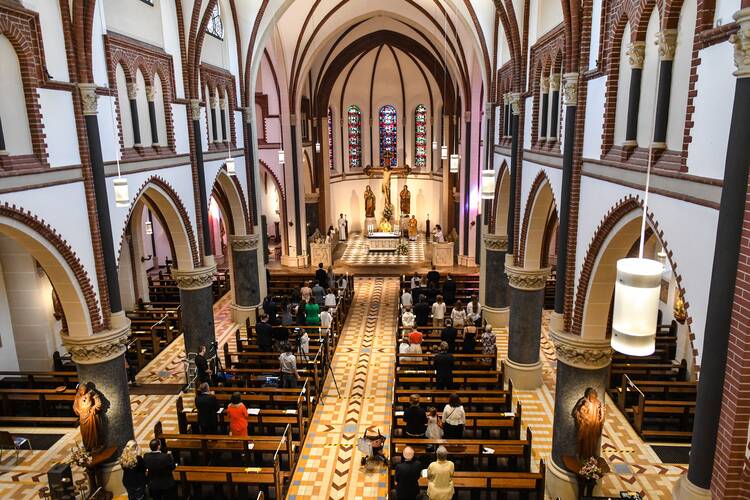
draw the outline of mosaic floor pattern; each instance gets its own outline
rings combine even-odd
[[[399,282],[397,278],[358,278],[355,282],[355,297],[332,363],[332,370],[340,392],[339,397],[330,374],[327,378],[321,403],[315,411],[311,426],[303,445],[299,461],[287,496],[288,500],[317,499],[372,499],[385,500],[387,496],[387,471],[381,466],[366,470],[360,463],[362,456],[357,447],[357,440],[368,430],[389,436],[391,423],[391,403],[394,379],[396,316]]]
[[[388,265],[395,265],[418,264],[425,261],[425,248],[426,244],[424,236],[420,235],[416,241],[408,241],[408,247],[409,249],[407,255],[398,255],[394,252],[369,252],[367,239],[361,235],[357,234],[349,238],[341,259],[344,263],[350,265],[371,265],[375,266]]]

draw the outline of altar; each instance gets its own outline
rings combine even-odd
[[[368,252],[378,251],[381,252],[396,252],[400,239],[400,232],[372,232],[367,234]]]

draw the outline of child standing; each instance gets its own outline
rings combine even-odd
[[[435,407],[430,407],[428,410],[427,417],[428,421],[426,430],[425,435],[428,439],[442,439],[443,435],[443,431],[440,426],[437,414],[437,411]]]

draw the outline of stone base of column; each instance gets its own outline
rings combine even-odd
[[[251,306],[242,306],[235,304],[231,304],[230,307],[232,320],[239,325],[244,325],[248,318],[250,326],[254,326],[256,323],[257,315],[261,305]]]
[[[484,320],[494,328],[507,328],[509,320],[509,307],[503,308],[493,308],[485,305],[482,310]]]
[[[672,493],[673,493],[672,498],[675,500],[710,500],[712,497],[710,490],[702,488],[692,483],[689,479],[687,474],[683,474],[676,483]]]
[[[527,390],[533,390],[542,386],[542,360],[532,364],[527,364],[517,363],[509,359],[503,360],[504,366],[504,384],[512,380],[514,389]]]
[[[478,267],[476,262],[474,258],[469,256],[463,255],[459,255],[458,258],[458,264],[459,266],[468,267]]]
[[[308,267],[307,256],[281,256],[281,264],[283,267],[302,268]]]
[[[554,460],[550,459],[546,465],[545,488],[549,497],[554,498],[558,498],[561,500],[578,500],[578,489],[577,478],[571,473],[556,464]]]

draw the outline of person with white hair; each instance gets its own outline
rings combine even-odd
[[[395,466],[395,479],[396,487],[395,496],[396,500],[413,500],[419,497],[420,491],[419,484],[419,480],[421,473],[421,465],[419,461],[414,460],[414,449],[407,445],[402,452],[403,461]]]
[[[122,482],[128,495],[128,498],[132,500],[142,500],[146,498],[146,467],[137,442],[133,440],[129,440],[123,449],[120,459],[120,463],[123,473]]]
[[[439,446],[436,451],[436,456],[437,460],[429,465],[427,472],[428,486],[427,493],[429,500],[452,500],[454,493],[454,486],[452,480],[455,468],[454,463],[448,460],[448,454],[447,449],[443,446]]]

